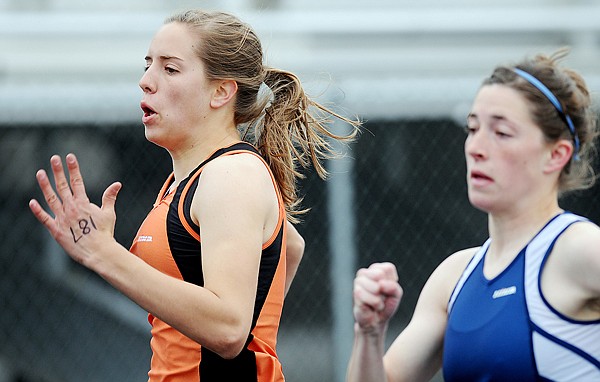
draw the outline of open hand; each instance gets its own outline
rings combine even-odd
[[[44,170],[39,170],[36,174],[37,181],[47,204],[54,217],[44,210],[36,199],[32,199],[29,204],[31,210],[35,216],[48,230],[52,236],[74,260],[88,267],[95,260],[94,256],[98,249],[109,240],[113,240],[116,217],[114,208],[117,195],[122,185],[118,182],[111,184],[105,191],[102,198],[102,208],[90,203],[86,193],[78,162],[74,154],[67,154],[66,161],[70,183],[68,181],[63,167],[61,158],[57,155],[52,156],[50,160],[56,191],[53,189],[47,174]]]

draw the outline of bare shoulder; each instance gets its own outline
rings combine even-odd
[[[225,155],[215,158],[205,165],[202,173],[202,177],[222,176],[227,174],[231,174],[242,177],[264,176],[268,176],[267,168],[261,159],[250,153],[240,153],[233,155]]]
[[[600,312],[600,261],[600,227],[590,222],[578,222],[568,227],[565,231],[557,240],[551,255],[546,263],[542,280],[542,289],[546,297],[553,306],[562,313],[576,319],[598,319]]]
[[[273,183],[267,167],[261,159],[254,155],[249,153],[242,153],[233,155],[227,155],[216,158],[208,163],[204,168],[200,177],[198,190],[208,194],[212,197],[211,192],[222,193],[222,192],[242,195],[250,193],[257,193],[262,194],[273,188]]]
[[[464,249],[449,255],[436,269],[433,273],[431,277],[437,277],[454,286],[473,257],[480,247],[474,247],[470,248]]]
[[[465,268],[468,263],[475,254],[481,247],[472,247],[470,248],[464,249],[456,252],[447,257],[440,265],[440,267],[443,263],[445,267],[457,267],[461,268],[461,270]]]
[[[237,220],[243,215],[239,211],[253,212],[263,217],[267,214],[276,216],[277,196],[271,176],[267,168],[261,159],[252,154],[241,153],[241,154],[221,156],[209,162],[202,171],[192,205],[193,217],[198,217],[205,212],[209,214],[216,213],[222,214],[228,211],[237,216]]]
[[[600,270],[600,227],[591,222],[578,222],[570,226],[557,240],[554,253],[560,258],[564,258],[565,262],[577,266],[583,267],[596,266]]]
[[[579,223],[572,224],[559,239],[558,241],[570,248],[582,250],[592,249],[600,252],[600,227],[591,222],[577,222]]]
[[[445,308],[447,303],[454,288],[468,264],[480,247],[475,247],[458,251],[450,255],[442,262],[438,266],[431,275],[428,280],[422,291],[421,298],[425,300],[436,301],[436,305]]]

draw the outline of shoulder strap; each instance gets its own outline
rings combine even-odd
[[[492,240],[488,238],[475,254],[469,262],[467,266],[463,272],[452,293],[448,303],[448,307],[447,311],[450,312],[457,297],[464,284],[473,271],[482,259],[484,255],[487,251]]]
[[[538,234],[528,245],[526,249],[524,278],[526,298],[527,303],[530,313],[536,312],[541,305],[542,301],[540,281],[540,277],[543,266],[558,239],[566,229],[576,222],[583,221],[589,221],[586,218],[567,212],[555,216]],[[529,314],[533,317],[536,314]]]
[[[204,167],[211,161],[223,155],[229,155],[241,152],[248,152],[253,154],[262,159],[257,149],[252,145],[246,142],[239,142],[227,147],[218,149],[204,161],[191,173],[183,187],[177,208],[179,217],[184,227],[196,240],[200,240],[199,230],[199,226],[192,221],[191,214],[191,202],[197,188],[199,177]]]

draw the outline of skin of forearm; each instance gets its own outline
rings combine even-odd
[[[366,381],[373,382],[387,382],[383,361],[384,351],[384,343],[386,330],[377,331],[363,332],[356,323],[355,328],[355,336],[353,350],[347,374],[347,382],[362,382]]]
[[[248,334],[251,317],[247,320],[238,319],[236,312],[227,309],[227,305],[216,295],[205,288],[173,278],[153,268],[117,243],[113,242],[103,246],[97,261],[89,266],[114,287],[148,312],[164,321],[188,337],[225,358],[235,357],[241,350]]]

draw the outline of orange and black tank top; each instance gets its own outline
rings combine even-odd
[[[277,227],[267,242],[263,244],[252,325],[244,348],[238,356],[232,359],[224,359],[185,336],[160,319],[149,314],[148,319],[151,325],[151,341],[152,355],[149,382],[194,381],[211,382],[215,381],[258,382],[284,381],[281,365],[276,354],[276,341],[284,298],[285,278],[285,212],[282,198],[272,173],[269,169],[279,200],[279,217]],[[260,158],[268,169],[267,165],[252,145],[241,142],[228,147],[217,150],[171,192],[167,191],[174,178],[172,173],[163,186],[152,209],[141,226],[131,248],[131,252],[165,274],[200,286],[204,285],[202,265],[201,242],[199,226],[191,220],[190,207],[202,170],[207,163],[220,156],[250,153]]]

